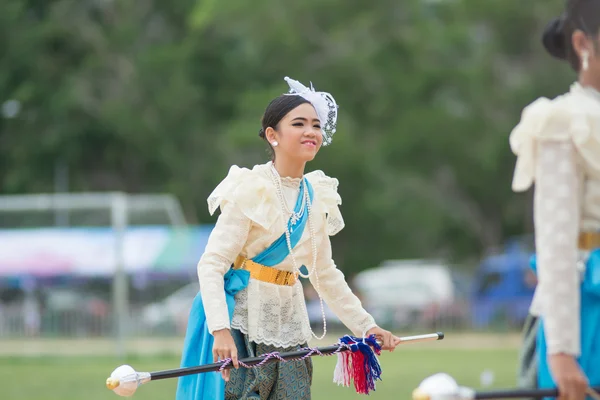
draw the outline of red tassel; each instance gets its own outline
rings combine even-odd
[[[364,370],[365,360],[364,355],[359,351],[352,353],[352,365],[353,369],[352,376],[354,381],[354,385],[357,393],[362,394],[368,394],[367,381]]]
[[[350,384],[352,380],[353,371],[351,357],[352,353],[348,352],[344,355],[346,361],[345,368],[345,376],[347,381],[346,386],[350,386]]]

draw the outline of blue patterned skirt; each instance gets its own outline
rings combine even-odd
[[[285,400],[283,399],[307,400],[311,399],[311,390],[313,367],[311,357],[301,361],[271,362],[259,368],[248,368],[231,369],[230,381],[225,384],[225,400],[247,400],[251,399],[268,400]],[[231,332],[238,351],[238,359],[254,357],[273,352],[284,352],[295,351],[307,345],[283,348],[250,342],[242,332],[232,328]]]

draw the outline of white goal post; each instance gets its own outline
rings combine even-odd
[[[144,194],[134,195],[121,192],[108,192],[102,193],[88,192],[81,193],[32,194],[22,195],[0,195],[0,213],[20,213],[82,211],[104,210],[110,212],[110,224],[115,234],[114,247],[115,256],[114,275],[112,286],[112,296],[116,327],[115,334],[118,357],[126,356],[125,342],[127,330],[129,302],[128,283],[124,255],[124,235],[130,223],[130,212],[145,212],[149,213],[164,212],[169,225],[176,227],[183,227],[187,225],[180,203],[172,194]],[[1,223],[0,228],[14,228],[12,226]]]

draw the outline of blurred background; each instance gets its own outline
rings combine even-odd
[[[515,194],[510,188],[515,159],[507,140],[524,107],[539,96],[553,97],[566,91],[576,77],[567,64],[551,59],[540,44],[544,25],[563,10],[562,0],[408,0],[400,1],[283,0],[227,1],[205,0],[5,0],[0,3],[0,381],[9,399],[114,399],[102,384],[113,368],[128,360],[137,370],[177,368],[191,302],[198,290],[196,267],[217,216],[208,215],[206,198],[232,164],[247,167],[268,161],[268,151],[258,135],[262,113],[271,99],[288,90],[284,75],[333,94],[341,109],[333,145],[323,148],[307,169],[320,169],[339,179],[346,227],[332,239],[335,261],[367,308],[382,326],[400,334],[445,330],[448,344],[407,348],[401,356],[384,355],[389,374],[375,398],[404,398],[432,368],[459,373],[466,385],[515,385],[519,334],[536,284],[528,263],[533,251],[531,193]],[[313,398],[354,398],[353,389],[332,386],[332,361],[318,359]],[[135,396],[145,399],[174,397],[174,380],[143,389]],[[312,287],[305,285],[308,308],[317,334],[321,331],[319,302]],[[347,332],[330,312],[328,323],[328,344]],[[469,361],[470,368],[456,366],[456,357]],[[40,376],[34,383],[24,377]]]

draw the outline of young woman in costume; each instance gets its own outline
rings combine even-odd
[[[221,212],[198,266],[200,293],[194,300],[184,346],[182,366],[191,366],[231,358],[235,367],[240,359],[277,351],[286,352],[305,347],[312,336],[321,339],[326,334],[325,318],[323,313],[324,332],[319,338],[313,333],[309,322],[300,276],[308,278],[320,296],[351,331],[356,336],[376,335],[383,344],[382,349],[393,350],[399,343],[399,339],[378,326],[350,289],[342,273],[334,264],[329,236],[335,235],[345,226],[339,208],[341,198],[337,191],[338,181],[319,171],[305,173],[306,163],[314,159],[321,146],[329,144],[335,131],[337,116],[337,104],[331,95],[308,88],[296,81],[286,78],[291,91],[274,99],[265,110],[259,134],[272,149],[273,161],[249,169],[233,166],[226,177],[207,199],[211,215],[219,207]],[[222,375],[202,374],[180,378],[176,400],[223,399],[311,399],[312,361],[308,358],[302,361],[278,362],[251,369],[241,367],[224,371]]]
[[[519,123],[510,135],[510,145],[517,158],[512,187],[515,192],[526,191],[535,181],[534,204],[534,217],[536,248],[535,268],[538,282],[530,310],[532,315],[540,320],[535,332],[535,385],[540,388],[558,388],[562,399],[581,400],[585,398],[587,387],[600,384],[600,340],[600,216],[600,0],[568,0],[563,15],[551,22],[543,35],[544,46],[552,56],[568,62],[578,74],[578,79],[571,86],[569,91],[553,99],[539,98],[524,109]]]

